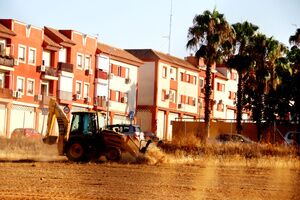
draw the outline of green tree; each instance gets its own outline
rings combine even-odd
[[[281,77],[283,70],[288,69],[288,64],[285,60],[284,57],[287,51],[287,48],[282,44],[278,42],[280,41],[274,40],[273,37],[272,37],[267,39],[266,54],[266,63],[269,76],[267,78],[266,92],[265,109],[265,113],[266,125],[269,125],[270,123],[275,121],[277,112],[276,113],[277,108],[276,107],[278,103],[278,99],[276,90],[278,85],[280,84]]]
[[[203,57],[205,61],[206,66],[205,89],[205,119],[206,133],[209,137],[210,127],[210,121],[211,105],[210,98],[212,91],[211,83],[211,79],[212,75],[211,68],[213,64],[220,63],[229,53],[231,49],[234,37],[234,33],[231,26],[226,20],[223,14],[220,14],[215,8],[212,13],[207,10],[202,13],[204,14],[196,15],[193,20],[193,25],[189,28],[188,33],[188,41],[186,45],[187,48],[197,51],[196,54],[197,57]]]
[[[227,62],[227,66],[230,68],[237,70],[238,74],[237,95],[237,102],[236,106],[237,110],[237,114],[236,118],[237,122],[236,128],[238,134],[241,134],[242,128],[242,123],[241,125],[242,117],[243,104],[244,88],[243,77],[246,71],[247,72],[252,64],[252,60],[249,54],[249,45],[252,41],[252,39],[258,29],[258,26],[252,24],[246,21],[246,22],[241,23],[237,23],[232,25],[234,29],[236,37],[235,36],[234,47],[234,51],[236,54],[230,57]]]
[[[299,50],[300,42],[300,29],[297,29],[295,34],[290,36],[289,41],[292,46],[290,51],[288,54],[289,61],[290,61],[293,73],[291,89],[292,96],[293,108],[292,110],[294,114],[294,118],[297,120],[298,126],[298,131],[300,131],[300,87],[299,89],[300,81],[300,48]],[[298,144],[300,144],[300,136],[296,139],[298,140]]]
[[[252,119],[256,122],[257,130],[257,136],[258,140],[261,140],[262,135],[264,127],[265,115],[265,99],[267,79],[269,75],[267,64],[267,37],[262,34],[258,34],[254,36],[253,41],[250,45],[251,58],[253,59],[254,63],[251,67],[247,78],[247,82],[245,90],[246,95],[245,96],[248,104],[248,108],[252,111]]]

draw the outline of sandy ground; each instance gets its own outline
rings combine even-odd
[[[207,159],[195,158],[177,155],[170,156],[156,150],[149,152],[147,159],[142,159],[137,163],[125,157],[121,163],[89,163],[81,164],[68,162],[65,158],[56,156],[54,149],[35,147],[33,153],[29,151],[23,152],[17,149],[11,150],[0,149],[0,199],[120,199],[124,200],[141,199],[179,199],[247,199],[251,200],[260,199],[300,199],[300,169],[299,160],[289,158],[285,160],[274,158],[248,161],[239,158],[225,159],[221,158]]]
[[[168,165],[152,166],[141,164],[136,165],[132,164],[98,164],[94,163],[82,164],[63,162],[40,162],[28,163],[6,162],[0,164],[0,199],[129,199],[232,199],[300,199],[300,193],[299,189],[300,179],[300,171],[291,169],[275,168],[271,169],[263,168],[234,167],[230,166],[216,167],[210,166],[206,167],[174,164]]]

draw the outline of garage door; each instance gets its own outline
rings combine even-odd
[[[171,141],[172,139],[172,126],[171,122],[174,121],[176,121],[174,120],[180,116],[176,113],[169,113],[168,120],[168,131],[167,140]]]
[[[161,139],[165,139],[164,136],[165,130],[166,130],[165,126],[166,128],[165,123],[166,125],[165,120],[165,112],[163,111],[158,111],[157,116],[157,136]]]
[[[11,132],[16,128],[34,128],[35,124],[35,119],[36,115],[33,107],[21,106],[17,105],[13,105],[12,108],[11,112],[10,127],[10,132]]]

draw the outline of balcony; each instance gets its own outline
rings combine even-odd
[[[49,105],[49,102],[51,98],[53,98],[55,97],[51,94],[47,95],[38,94],[40,95],[35,95],[35,100],[40,102],[40,105]]]
[[[6,56],[0,55],[0,70],[9,71],[14,71],[13,65],[14,67],[14,58],[10,57],[11,56]]]
[[[73,98],[72,97],[72,92],[62,91],[63,90],[58,90],[57,93],[58,99],[61,100],[66,101],[70,101],[71,102]]]
[[[73,65],[74,64],[60,62],[58,64],[58,70],[64,71],[72,73],[74,72]]]
[[[0,98],[13,98],[13,91],[11,89],[5,88],[0,88]]]
[[[106,108],[107,107],[107,103],[106,98],[105,96],[97,96],[99,97],[95,97],[95,102],[96,106],[103,107],[101,108]]]
[[[42,74],[41,78],[45,80],[58,80],[58,76],[57,71],[55,68],[51,67],[44,67],[44,70],[43,68],[42,70],[43,66],[40,66],[40,72],[42,72]]]
[[[108,78],[107,72],[101,71],[102,70],[97,70],[96,73],[96,78],[107,80]]]

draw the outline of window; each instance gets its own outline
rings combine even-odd
[[[34,80],[30,79],[27,79],[27,95],[29,96],[33,96],[34,94]]]
[[[177,80],[177,69],[173,67],[171,67],[170,70],[170,79],[173,80]]]
[[[188,104],[188,97],[184,95],[179,96],[181,97],[180,102],[183,104]]]
[[[65,48],[61,48],[59,51],[59,62],[61,62],[66,63],[67,53],[67,49]]]
[[[234,100],[235,100],[236,96],[236,93],[234,92],[229,91],[229,99]]]
[[[18,56],[19,62],[24,63],[26,62],[26,46],[20,45],[19,44],[18,51]]]
[[[120,97],[121,96],[119,91],[116,91],[115,94],[115,101],[121,102],[119,101],[121,100]]]
[[[82,70],[83,66],[83,55],[78,53],[77,56],[77,68],[81,68]]]
[[[161,97],[161,101],[165,101],[166,99],[166,90],[162,90]]]
[[[5,78],[5,73],[0,73],[0,88],[4,88]]]
[[[48,88],[48,82],[41,82],[40,89],[41,87],[40,92],[41,94],[47,96],[48,96],[49,90],[48,91],[49,86]]]
[[[233,72],[231,72],[231,80],[237,80],[237,73]]]
[[[0,40],[0,53],[1,55],[5,55],[6,54],[5,49],[5,45],[6,47],[5,42],[5,40]]]
[[[85,59],[85,67],[86,71],[87,69],[91,69],[91,57],[90,56],[86,56]]]
[[[122,67],[121,66],[117,66],[117,76],[121,77],[122,73]]]
[[[167,67],[163,66],[162,71],[162,76],[163,78],[167,78]]]
[[[17,91],[20,91],[23,95],[24,91],[24,78],[22,77],[17,77]]]
[[[129,78],[129,68],[125,68],[125,78]]]
[[[170,97],[169,95],[170,102],[175,103],[176,103],[177,99],[176,98],[177,94],[176,90],[170,90],[170,95],[169,93]]]
[[[76,94],[80,94],[81,96],[82,91],[81,93],[82,89],[82,83],[78,81],[76,81],[76,88],[75,86],[76,90]]]
[[[109,70],[109,64],[110,60],[109,62],[109,57],[102,55],[101,55],[97,57],[98,59],[98,63],[97,61],[98,66],[98,70],[99,69],[103,71],[108,72]]]
[[[85,98],[89,96],[89,84],[88,83],[84,83],[84,96],[83,94],[84,98]]]
[[[224,105],[221,100],[220,100],[217,105],[217,111],[224,111]]]
[[[193,82],[195,86],[197,83],[197,77],[195,75],[193,81],[195,82]]]
[[[189,84],[190,80],[190,75],[187,74],[186,77],[186,82],[188,82]]]
[[[204,88],[204,79],[203,78],[199,78],[199,84],[200,88]]]
[[[47,51],[43,51],[42,56],[43,62],[42,60],[43,63],[42,64],[46,66],[50,66],[51,60],[51,53]]]
[[[34,48],[29,47],[28,62],[28,64],[35,65],[36,61],[36,49]]]
[[[225,90],[225,84],[219,83],[218,81],[217,86],[217,91],[219,91],[224,92]]]

